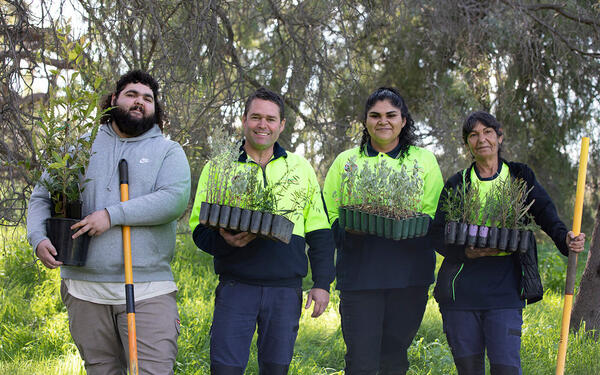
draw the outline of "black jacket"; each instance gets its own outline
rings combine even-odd
[[[434,295],[442,308],[459,309],[519,308],[524,305],[523,300],[530,304],[542,300],[543,290],[538,270],[537,251],[535,240],[532,235],[529,250],[526,254],[516,253],[510,256],[486,257],[471,259],[466,259],[464,246],[443,244],[445,213],[440,209],[448,190],[463,186],[463,171],[452,176],[446,183],[441,195],[431,232],[437,251],[445,257],[438,275]],[[544,188],[538,183],[532,170],[525,164],[500,160],[508,166],[511,177],[523,179],[531,189],[527,198],[527,204],[535,200],[529,211],[533,216],[535,221],[552,239],[562,254],[568,255],[568,248],[565,242],[567,231],[565,224],[559,219],[555,206]],[[470,184],[472,164],[465,172],[465,183]]]

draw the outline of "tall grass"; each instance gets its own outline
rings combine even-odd
[[[83,364],[69,335],[67,313],[59,298],[59,270],[48,270],[35,262],[30,248],[25,239],[22,229],[12,232],[0,232],[2,243],[0,258],[0,374],[25,374],[60,375],[85,374]],[[176,368],[176,374],[209,374],[209,331],[212,317],[214,289],[218,283],[212,267],[212,258],[196,249],[189,236],[179,236],[177,242],[177,250],[173,268],[179,289],[178,300],[181,322],[181,330]],[[524,311],[522,358],[524,374],[550,374],[554,372],[562,308],[562,293],[566,260],[555,251],[541,247],[540,252],[540,269],[545,285],[550,287],[543,301],[527,307]],[[339,300],[337,293],[332,293],[330,306],[319,319],[310,318],[310,311],[303,312],[294,358],[290,367],[290,374],[343,374],[345,348],[340,329],[338,308]],[[422,325],[409,351],[410,366],[409,375],[456,374],[451,354],[444,336],[438,306],[430,297]],[[587,375],[600,374],[600,345],[581,331],[570,336],[566,370],[567,374]],[[255,342],[254,341],[246,374],[257,374]]]

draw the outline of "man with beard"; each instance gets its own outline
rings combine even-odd
[[[187,206],[190,189],[190,170],[184,151],[178,143],[166,139],[162,134],[162,112],[158,99],[158,84],[147,72],[133,71],[122,76],[117,83],[115,92],[107,98],[104,109],[111,108],[106,114],[92,146],[92,155],[82,183],[83,219],[70,229],[77,230],[73,237],[87,235],[92,236],[85,267],[61,266],[61,295],[68,312],[70,331],[82,357],[88,374],[126,374],[128,365],[127,332],[121,226],[131,226],[133,277],[135,284],[135,302],[138,350],[138,367],[142,374],[172,374],[177,348],[179,321],[175,297],[177,290],[170,267],[175,244],[176,222]],[[45,221],[50,215],[51,200],[48,191],[38,183],[31,196],[27,220],[28,238],[41,262],[50,269],[59,267],[63,264],[55,259],[57,252],[46,235]],[[118,164],[122,158],[128,161],[130,201],[120,202]]]

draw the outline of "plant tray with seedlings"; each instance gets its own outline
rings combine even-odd
[[[426,214],[420,213],[423,193],[423,182],[419,167],[416,161],[411,169],[405,165],[396,166],[396,160],[384,161],[378,159],[376,163],[358,165],[356,157],[351,157],[345,165],[340,188],[340,204],[338,222],[340,227],[350,231],[369,234],[388,239],[399,240],[421,237],[427,234],[431,218]]]
[[[429,216],[421,213],[417,213],[411,216],[399,219],[387,216],[370,213],[357,208],[347,207],[341,207],[339,210],[339,225],[346,230],[360,233],[369,234],[388,239],[399,240],[421,237],[427,234],[431,220]]]
[[[249,232],[270,239],[280,241],[287,244],[291,241],[294,225],[294,223],[285,217],[280,215],[237,207],[233,207],[214,203],[202,202],[199,217],[199,223],[214,228],[222,228],[226,230],[237,232]]]
[[[535,201],[527,202],[527,197],[531,189],[527,189],[525,181],[521,179],[508,179],[497,184],[484,196],[483,203],[477,185],[473,184],[467,189],[457,189],[448,193],[442,207],[446,214],[446,221],[444,233],[444,244],[483,248],[490,248],[510,252],[518,252],[525,253],[529,250],[533,237],[533,231],[539,228],[528,210]]]

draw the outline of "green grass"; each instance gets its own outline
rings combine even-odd
[[[0,257],[0,374],[85,374],[82,362],[68,332],[67,313],[59,298],[59,270],[48,270],[35,262],[21,228],[10,232],[0,227],[0,234],[3,244]],[[213,307],[213,292],[217,282],[212,266],[212,258],[196,249],[188,235],[178,237],[176,257],[173,266],[179,288],[178,303],[181,320],[181,331],[176,368],[176,374],[209,374],[209,333]],[[522,360],[524,374],[554,374],[562,310],[562,292],[567,259],[545,246],[540,247],[540,271],[545,284],[549,288],[543,301],[527,307],[524,313]],[[338,312],[339,296],[333,292],[330,305],[322,317],[311,319],[309,310],[303,313],[293,361],[290,367],[290,374],[343,374],[345,348],[340,329]],[[442,330],[441,319],[436,302],[430,298],[422,325],[409,351],[411,366],[409,374],[455,374],[452,357]],[[566,374],[600,374],[600,345],[582,331],[570,335]],[[256,351],[253,345],[246,374],[257,374]],[[580,256],[579,268],[581,273],[587,254]]]

